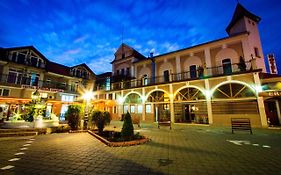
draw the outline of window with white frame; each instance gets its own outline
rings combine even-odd
[[[0,89],[0,96],[9,96],[10,92],[10,90],[8,89]]]
[[[74,100],[74,96],[70,95],[62,95],[61,97],[61,101],[66,102],[73,102]]]
[[[130,113],[135,113],[135,107],[136,106],[132,105],[130,107]]]
[[[149,104],[147,104],[145,105],[146,109],[146,113],[151,113],[151,105]]]
[[[138,113],[142,113],[143,109],[143,106],[142,105],[138,105],[138,110],[137,108],[138,112],[137,110]]]

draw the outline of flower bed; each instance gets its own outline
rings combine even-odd
[[[140,135],[136,134],[134,140],[128,141],[124,141],[122,140],[120,132],[108,131],[104,131],[102,135],[100,135],[95,131],[88,130],[88,133],[92,135],[105,144],[111,147],[131,146],[136,145],[142,144],[146,143],[150,141],[150,139]]]

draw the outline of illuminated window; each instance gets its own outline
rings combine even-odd
[[[106,84],[105,82],[106,89],[105,90],[109,91],[110,89],[110,77],[107,77],[106,80]]]
[[[130,113],[135,113],[135,107],[136,106],[132,105],[130,107]]]
[[[48,94],[46,93],[40,93],[40,97],[43,98],[47,98],[48,96]]]
[[[138,110],[137,108],[138,112],[137,110],[138,113],[142,113],[143,109],[142,105],[138,105]]]
[[[146,104],[146,113],[151,113],[151,105],[150,104]]]
[[[73,102],[74,100],[74,96],[68,95],[62,95],[61,97],[61,101],[66,102]]]
[[[128,105],[124,105],[124,113],[127,113],[128,111]]]

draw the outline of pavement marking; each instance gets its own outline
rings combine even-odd
[[[29,148],[25,147],[23,148],[19,149],[21,150],[27,150]]]
[[[33,143],[33,141],[28,141],[25,143]]]
[[[8,160],[9,161],[16,161],[21,159],[19,158],[15,158]]]
[[[254,146],[259,146],[259,144],[251,144]]]
[[[15,155],[22,155],[26,153],[23,152],[19,152],[17,153],[13,154]]]
[[[24,144],[26,145],[22,145],[25,147],[32,145],[30,144]]]
[[[271,146],[265,145],[264,145],[261,147],[267,148],[271,148]]]
[[[240,140],[225,140],[232,143],[236,145],[239,145],[240,146],[244,144],[249,145],[250,143],[250,141]]]
[[[28,140],[34,141],[36,139],[32,138]]]
[[[9,165],[8,166],[2,167],[1,170],[7,170],[13,168],[15,166]]]

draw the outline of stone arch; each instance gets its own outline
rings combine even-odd
[[[132,91],[130,92],[123,96],[125,97],[123,97],[124,101],[125,101],[127,97],[131,94],[135,94],[139,95],[142,100],[143,98],[141,94],[141,93],[134,91]]]
[[[187,72],[189,71],[189,67],[192,65],[196,65],[196,67],[201,66],[202,66],[202,62],[200,58],[200,57],[195,56],[191,56],[187,58],[184,62],[184,71]]]
[[[165,62],[161,64],[159,68],[158,75],[159,76],[163,76],[163,72],[166,70],[170,70],[168,71],[172,70],[171,71],[170,73],[174,73],[173,66],[170,62]]]
[[[195,95],[193,96],[195,100],[197,96],[197,99],[202,99],[200,100],[205,99],[206,99],[205,92],[205,90],[204,90],[199,87],[191,85],[187,85],[189,86],[184,86],[178,89],[174,94],[174,100],[176,101],[179,94],[180,96],[180,92],[185,89],[195,89],[195,93],[194,91],[192,95]],[[184,95],[183,93],[182,95]],[[202,98],[203,97],[205,98]]]
[[[249,90],[248,94],[245,94],[247,98],[248,95],[254,97],[252,96],[257,97],[256,90],[248,84],[244,82],[233,80],[230,81],[228,81],[220,83],[213,88],[212,89],[210,92],[210,97],[213,97],[216,90],[217,92],[217,89],[221,93],[227,97],[229,92],[231,95],[228,97],[233,98],[239,97],[239,93],[243,93],[245,90]],[[219,89],[219,88],[224,86],[226,85],[230,85],[229,90],[225,91]],[[234,88],[232,88],[232,84],[233,84],[238,87]]]
[[[225,48],[221,50],[216,54],[215,58],[216,64],[216,66],[222,66],[222,60],[227,59],[225,58],[229,58],[230,59],[232,64],[234,63],[238,63],[239,61],[239,56],[237,52],[233,49],[229,48]]]

